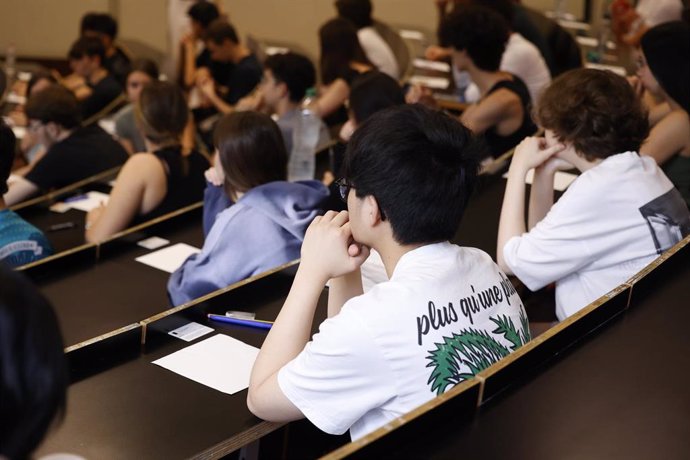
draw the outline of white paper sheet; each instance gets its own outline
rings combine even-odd
[[[172,273],[183,264],[186,259],[191,255],[200,252],[200,249],[184,243],[179,243],[139,257],[134,260],[169,273]]]
[[[554,178],[554,190],[561,191],[565,191],[570,184],[577,178],[577,175],[570,173],[560,171],[556,171]],[[533,181],[534,173],[534,169],[530,169],[525,178],[525,183],[531,185]],[[502,177],[507,178],[509,173],[505,173]]]
[[[405,39],[422,41],[426,38],[425,37],[424,33],[414,30],[400,30],[399,33],[400,36]]]
[[[259,351],[260,350],[221,333],[214,336],[185,348],[153,362],[155,364],[192,380],[227,394],[233,394],[248,388],[250,373]]]
[[[438,77],[432,77],[415,75],[409,78],[409,84],[418,84],[429,88],[436,89],[444,89],[448,88],[450,84],[450,80],[446,78]]]
[[[451,72],[450,64],[443,62],[439,62],[416,58],[413,62],[414,67],[444,72]]]
[[[88,191],[82,198],[71,201],[69,198],[64,201],[66,207],[87,212],[88,212],[102,205],[107,205],[109,199],[109,195],[98,191]]]

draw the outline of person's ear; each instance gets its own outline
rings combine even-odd
[[[367,195],[364,199],[364,218],[367,223],[369,227],[374,227],[378,225],[383,221],[380,208],[376,199],[373,195]]]
[[[280,96],[283,97],[289,97],[289,90],[287,85],[285,82],[281,82],[277,85],[280,89]]]

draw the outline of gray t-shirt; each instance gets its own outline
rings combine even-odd
[[[127,140],[131,142],[134,149],[134,153],[143,152],[147,151],[143,136],[140,133],[136,125],[133,109],[134,105],[130,103],[119,111],[113,118],[115,125],[115,134],[118,138]]]

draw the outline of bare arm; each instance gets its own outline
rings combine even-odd
[[[101,241],[118,232],[124,230],[142,209],[145,198],[153,196],[151,200],[160,202],[166,193],[165,184],[165,173],[162,166],[155,156],[143,153],[132,156],[123,167],[118,176],[107,205],[89,212],[87,216],[87,228],[85,237],[88,242],[96,242]]]
[[[361,271],[359,269],[340,277],[331,279],[329,287],[328,306],[328,318],[332,317],[338,314],[345,303],[352,298],[363,294],[363,288],[362,284]]]
[[[508,274],[512,274],[512,269],[505,263],[503,251],[508,241],[515,236],[519,236],[526,232],[525,217],[525,177],[528,171],[544,163],[552,156],[564,148],[561,144],[544,148],[544,140],[539,138],[532,137],[524,139],[516,148],[510,168],[500,216],[497,247],[496,257],[499,267]],[[535,212],[541,211],[545,203],[535,204]],[[539,192],[543,200],[544,191]],[[554,185],[551,178],[551,190]],[[544,179],[542,186],[547,183]]]
[[[214,81],[210,78],[208,78],[197,84],[203,93],[215,107],[218,111],[224,114],[228,114],[234,111],[234,107],[226,102],[217,94]]]
[[[282,367],[297,356],[308,342],[317,302],[324,285],[328,279],[339,277],[357,270],[368,255],[368,249],[353,247],[347,212],[337,213],[330,211],[322,217],[316,217],[307,231],[302,248],[302,259],[289,294],[259,353],[251,373],[247,403],[250,410],[259,417],[271,421],[288,421],[304,417],[301,411],[290,402],[280,389],[277,379],[278,373]],[[321,257],[325,252],[329,252],[329,257]]]
[[[310,109],[320,117],[323,118],[334,112],[345,103],[349,96],[350,90],[349,86],[344,80],[339,78],[334,81],[328,86],[324,88],[322,93],[318,99],[311,104]]]
[[[676,154],[680,152],[690,152],[690,121],[687,114],[684,111],[678,110],[671,113],[653,127],[648,137],[640,149],[640,154],[653,157],[659,165],[663,164]]]
[[[461,122],[475,133],[480,134],[510,117],[515,111],[521,107],[521,103],[517,95],[505,89],[500,89],[479,102],[467,108],[460,117]]]
[[[39,192],[39,187],[32,182],[28,181],[24,177],[20,177],[9,185],[9,189],[4,196],[5,205],[9,207],[19,203],[28,199],[35,195]]]

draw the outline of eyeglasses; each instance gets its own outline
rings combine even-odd
[[[347,204],[347,199],[351,188],[353,188],[352,184],[348,182],[348,180],[344,178],[337,179],[335,183],[338,187],[339,194],[341,199]]]

